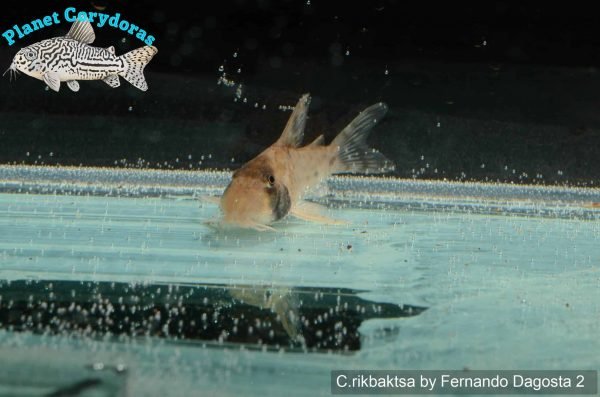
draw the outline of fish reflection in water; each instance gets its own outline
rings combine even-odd
[[[369,301],[357,296],[361,291],[336,288],[286,287],[247,285],[232,286],[213,284],[144,284],[78,281],[19,281],[0,281],[0,329],[96,338],[105,338],[109,335],[121,340],[139,337],[159,338],[174,341],[200,342],[207,346],[233,347],[243,345],[249,349],[253,348],[294,351],[351,351],[360,349],[361,341],[358,329],[363,321],[374,318],[397,318],[417,315],[427,308]]]
[[[297,294],[293,294],[291,289],[287,288],[270,288],[266,287],[262,288],[251,287],[247,288],[230,288],[229,291],[232,297],[246,304],[262,309],[267,309],[276,314],[279,321],[292,342],[305,343],[301,333],[299,318],[299,313],[300,301]]]

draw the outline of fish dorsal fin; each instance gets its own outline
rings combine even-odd
[[[106,49],[110,54],[115,55],[115,50],[114,46],[110,46],[106,48]]]
[[[281,136],[274,145],[297,147],[302,143],[306,121],[308,108],[310,103],[310,94],[305,94],[300,99],[296,105],[291,115]]]
[[[308,147],[317,146],[323,146],[324,144],[324,137],[323,135],[319,135],[319,136],[308,145],[307,145]]]
[[[95,39],[95,34],[93,30],[92,25],[87,21],[81,21],[77,20],[79,21],[74,22],[71,28],[65,37],[87,44],[93,43]]]

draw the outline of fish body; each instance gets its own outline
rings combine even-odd
[[[65,82],[72,91],[77,92],[79,88],[78,80],[102,80],[113,88],[120,86],[119,76],[121,76],[137,88],[145,92],[148,88],[143,73],[145,67],[157,52],[156,47],[150,46],[142,47],[120,56],[115,55],[114,47],[104,48],[89,46],[96,38],[91,24],[86,21],[76,21],[66,36],[47,39],[23,48],[16,54],[8,70],[15,72],[18,71],[45,82],[51,89],[58,92],[60,88],[61,82]]]
[[[388,107],[381,102],[362,111],[329,145],[325,145],[322,135],[306,146],[301,147],[310,101],[310,97],[307,93],[298,102],[280,138],[274,144],[236,171],[219,202],[223,215],[220,225],[263,230],[273,229],[269,225],[291,214],[305,220],[333,223],[337,222],[322,215],[316,205],[302,200],[305,195],[323,180],[333,174],[346,173],[362,173],[371,174],[387,172],[394,169],[393,163],[380,153],[366,145],[366,138],[374,125],[384,117]]]

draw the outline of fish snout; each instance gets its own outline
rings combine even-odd
[[[240,227],[254,227],[257,225],[268,225],[274,220],[269,198],[267,194],[260,190],[242,186],[234,182],[228,186],[221,198],[220,206],[223,213],[223,223]]]

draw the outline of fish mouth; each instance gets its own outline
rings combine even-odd
[[[14,65],[14,61],[5,71],[2,75],[3,78],[5,76],[7,72],[11,72],[9,74],[9,81],[17,80],[16,79],[16,77],[19,73],[18,69],[17,69],[15,63]]]

